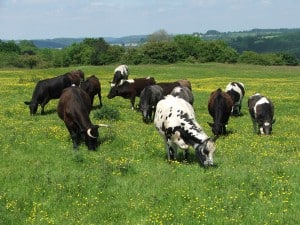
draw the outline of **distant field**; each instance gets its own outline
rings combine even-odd
[[[195,152],[191,149],[191,157],[188,165],[180,161],[183,152],[179,151],[179,162],[168,163],[166,159],[164,143],[152,124],[148,125],[142,122],[141,114],[131,110],[129,101],[118,97],[110,100],[106,98],[115,66],[87,67],[80,67],[87,76],[94,74],[99,78],[102,84],[103,104],[119,111],[120,119],[115,121],[101,120],[94,118],[95,109],[90,113],[93,123],[105,123],[111,125],[111,129],[101,129],[99,138],[101,145],[96,152],[88,151],[83,143],[76,154],[73,150],[69,134],[63,122],[58,117],[56,111],[57,100],[50,101],[45,109],[47,114],[41,117],[39,108],[37,116],[30,116],[28,107],[22,101],[30,100],[36,81],[61,74],[78,68],[68,68],[37,70],[1,69],[0,74],[1,89],[0,132],[0,224],[166,224],[270,224],[298,224],[300,220],[300,189],[299,185],[300,163],[300,123],[299,119],[300,111],[300,67],[268,67],[244,65],[210,64],[176,64],[174,65],[145,65],[135,66],[129,65],[131,78],[152,76],[158,81],[173,81],[184,78],[191,80],[195,101],[194,106],[198,122],[202,125],[207,134],[213,135],[207,123],[213,121],[206,110],[209,93],[220,87],[224,89],[229,81],[239,81],[245,84],[246,94],[242,109],[244,116],[237,118],[230,118],[228,129],[233,133],[217,140],[217,148],[214,158],[217,167],[205,169],[199,166],[193,157]],[[274,102],[276,122],[271,136],[259,136],[253,133],[251,120],[247,110],[247,98],[257,92],[266,95]],[[95,99],[95,104],[100,103]]]

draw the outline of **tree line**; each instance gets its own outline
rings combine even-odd
[[[66,67],[74,65],[106,65],[119,63],[134,64],[166,64],[180,62],[205,63],[206,62],[232,63],[245,63],[263,65],[299,65],[299,60],[295,55],[283,52],[277,53],[257,53],[253,51],[245,51],[241,52],[229,46],[229,44],[222,40],[204,40],[196,36],[190,35],[182,35],[170,36],[165,31],[161,30],[149,35],[146,42],[138,46],[130,46],[110,45],[102,38],[87,38],[80,42],[61,49],[37,48],[32,41],[23,40],[19,42],[11,41],[4,42],[0,40],[0,67],[17,67],[22,68],[26,67],[33,68]]]

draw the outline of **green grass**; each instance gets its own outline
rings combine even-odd
[[[299,155],[300,134],[299,129],[300,67],[267,67],[244,65],[206,64],[176,64],[163,66],[151,65],[130,66],[130,78],[152,76],[158,81],[174,81],[185,77],[191,81],[195,100],[194,106],[198,122],[202,125],[207,134],[213,135],[207,123],[212,121],[207,110],[207,102],[210,92],[220,87],[224,89],[229,81],[240,81],[245,84],[246,94],[242,109],[244,116],[230,119],[228,128],[233,134],[217,139],[217,150],[214,157],[217,167],[205,169],[200,167],[194,160],[194,152],[191,148],[191,162],[187,164],[180,162],[167,163],[163,141],[152,124],[144,124],[140,113],[130,110],[130,101],[117,97],[110,100],[106,98],[113,72],[114,66],[92,67],[81,67],[87,76],[94,74],[99,78],[102,84],[103,104],[119,112],[119,120],[100,120],[94,117],[95,110],[90,113],[93,123],[105,123],[111,125],[111,129],[101,128],[99,138],[101,145],[97,151],[91,153],[83,143],[76,154],[73,150],[72,143],[66,128],[55,112],[57,100],[51,101],[45,108],[47,114],[43,116],[39,115],[30,117],[28,107],[22,101],[30,100],[36,80],[57,75],[78,68],[68,68],[37,70],[0,70],[1,91],[0,130],[0,224],[166,224],[297,224],[300,220]],[[247,109],[247,98],[257,92],[265,95],[274,101],[276,119],[271,136],[259,136],[253,133],[252,124]],[[95,104],[99,104],[96,97]],[[183,157],[180,150],[179,157]]]

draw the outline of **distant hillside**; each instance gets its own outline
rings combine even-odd
[[[196,32],[192,35],[198,36],[204,40],[222,40],[226,42],[230,46],[235,49],[240,53],[244,51],[253,51],[259,53],[270,53],[283,52],[293,54],[300,58],[300,28],[290,29],[281,28],[283,29],[254,29],[247,31],[224,32],[220,32],[216,30],[210,30],[205,33],[200,33]],[[35,45],[39,48],[63,48],[71,45],[74,43],[79,43],[85,39],[83,38],[57,38],[53,39],[32,40]],[[116,38],[110,37],[103,37],[106,42],[110,44],[127,46],[132,45],[138,45],[147,41],[147,35],[133,35]]]
[[[249,31],[233,32],[219,32],[215,30],[210,30],[200,36],[205,40],[223,40],[228,43],[228,45],[235,49],[240,53],[244,51],[251,51],[259,53],[273,53],[282,52],[292,54],[296,56],[300,59],[300,29],[298,28],[296,29],[254,29]]]
[[[71,45],[74,43],[78,43],[82,42],[85,38],[55,38],[53,39],[46,39],[32,40],[32,41],[36,47],[41,48],[63,48]],[[138,44],[142,43],[146,41],[147,35],[133,35],[131,36],[127,36],[118,38],[108,37],[104,37],[104,39],[107,43],[112,44],[121,45]]]
[[[52,39],[46,39],[32,40],[33,44],[39,48],[63,48],[71,45],[74,43],[80,43],[85,38],[56,38]]]

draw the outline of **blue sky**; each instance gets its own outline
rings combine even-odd
[[[64,37],[120,37],[130,35],[150,34],[161,29],[165,30],[170,34],[187,34],[195,32],[199,32],[204,33],[208,30],[229,31],[243,31],[255,28],[300,28],[300,0],[0,0],[0,39],[40,39]]]

